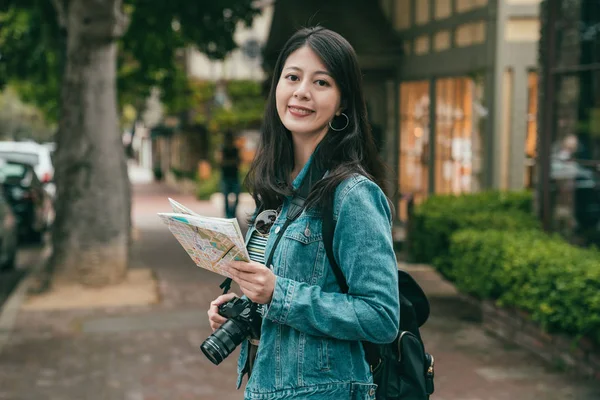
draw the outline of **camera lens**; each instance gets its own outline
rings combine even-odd
[[[229,356],[234,349],[243,341],[248,334],[249,326],[241,326],[232,319],[229,319],[203,342],[201,346],[201,350],[210,361],[216,365],[219,365],[225,358]]]

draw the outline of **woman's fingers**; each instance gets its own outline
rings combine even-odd
[[[218,312],[218,307],[223,304],[229,301],[238,296],[234,293],[227,293],[229,294],[222,295],[218,297],[210,303],[210,306],[207,312],[211,329],[215,331],[228,320],[222,316]]]

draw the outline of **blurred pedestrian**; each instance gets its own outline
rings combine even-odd
[[[230,262],[225,267],[248,300],[260,305],[262,320],[260,338],[253,337],[243,342],[238,363],[238,387],[246,373],[249,377],[244,399],[347,399],[375,400],[375,384],[360,341],[390,344],[398,335],[399,305],[397,266],[391,232],[391,205],[383,190],[385,172],[368,124],[360,71],[354,50],[342,36],[327,29],[317,27],[300,30],[286,43],[275,65],[272,85],[267,103],[260,145],[246,181],[258,206],[247,234],[247,245],[251,262]],[[333,242],[333,255],[347,281],[348,291],[340,287],[324,250],[322,213],[333,196],[333,217],[337,220]],[[304,187],[307,179],[314,183],[305,203],[305,210],[295,221],[288,220],[295,192]],[[235,294],[230,293],[219,297],[211,303],[208,313],[212,331],[219,329],[227,320],[218,313],[218,306],[234,298]]]
[[[224,139],[224,144],[221,153],[221,190],[224,196],[225,210],[226,218],[235,218],[239,199],[240,186],[239,179],[239,169],[240,159],[239,152],[235,144],[233,131],[229,130],[225,132]],[[233,203],[230,199],[232,193],[234,197]]]

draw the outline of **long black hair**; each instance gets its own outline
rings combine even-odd
[[[349,42],[340,35],[322,27],[312,27],[299,30],[289,39],[280,53],[274,68],[270,90],[267,101],[262,130],[261,140],[245,182],[256,203],[266,209],[275,209],[280,205],[285,197],[293,194],[290,178],[294,165],[293,143],[290,131],[285,128],[278,114],[276,106],[276,89],[285,63],[290,54],[304,46],[309,46],[320,58],[340,89],[342,110],[349,118],[349,125],[342,131],[329,130],[318,146],[318,150],[314,153],[312,162],[325,170],[329,170],[329,174],[314,186],[306,202],[307,208],[316,205],[322,206],[334,192],[339,183],[353,174],[361,174],[376,182],[385,192],[385,167],[376,148],[368,121],[362,85],[362,77],[355,52]],[[335,128],[345,126],[346,119],[342,116],[331,122]]]

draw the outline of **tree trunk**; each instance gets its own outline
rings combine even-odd
[[[57,185],[56,216],[53,232],[53,254],[50,260],[50,269],[55,272],[54,279],[80,282],[91,286],[103,286],[119,282],[126,274],[129,253],[131,196],[124,151],[118,124],[116,85],[116,71],[117,39],[124,31],[126,23],[121,13],[121,0],[70,0],[62,2],[55,1],[59,19],[65,26],[67,33],[65,66],[62,84],[61,103],[61,114],[57,139],[56,168],[55,177]]]

